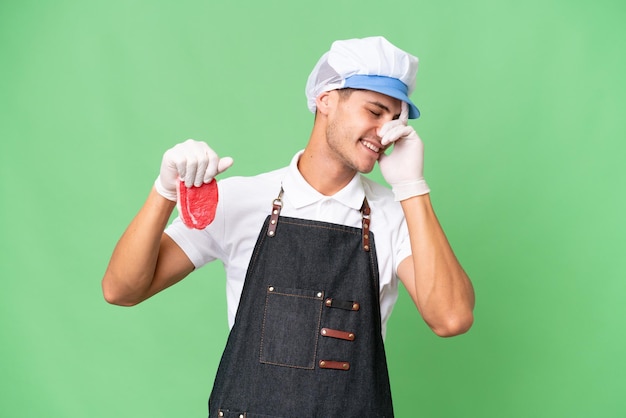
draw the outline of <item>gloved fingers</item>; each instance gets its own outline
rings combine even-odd
[[[219,159],[217,174],[219,174],[223,172],[233,165],[233,159],[230,157],[224,157]]]
[[[179,170],[180,177],[185,183],[185,187],[191,187],[193,184],[195,178],[195,174],[197,170],[197,160],[187,157],[183,165],[182,163]]]
[[[402,100],[401,109],[401,113],[399,119],[400,122],[405,125],[408,123],[409,109],[408,103],[403,101]]]
[[[215,161],[212,157],[208,160],[210,161],[205,170],[201,172],[199,170],[199,174],[201,174],[201,183],[194,185],[198,186],[202,184],[202,182],[208,183],[214,179],[216,175],[221,173],[230,167],[233,163],[233,158],[229,157],[218,158],[216,154],[217,159]]]
[[[166,152],[165,157],[166,166],[168,167],[168,177],[175,177],[171,180],[176,180],[177,178],[184,179],[188,171],[188,160],[185,154],[183,153],[179,144]]]
[[[186,187],[190,187],[193,186],[196,180],[198,171],[200,166],[208,164],[206,154],[204,150],[199,149],[200,147],[196,144],[188,141],[183,144],[181,148],[181,153],[179,157],[177,167],[180,179],[184,181]]]
[[[167,151],[164,156],[164,162],[168,178],[173,182],[179,179],[184,182],[186,187],[200,186],[204,183],[208,183],[218,174],[224,171],[232,165],[233,161],[231,157],[220,158],[206,143],[189,139]],[[161,174],[163,176],[163,170]]]
[[[198,187],[202,185],[208,168],[210,166],[211,156],[210,152],[206,150],[200,150],[196,157],[197,159],[197,165],[194,176],[191,179],[194,186]]]
[[[400,115],[398,119],[392,120],[384,124],[379,130],[378,135],[382,138],[381,142],[383,146],[387,145],[390,143],[394,142],[401,137],[409,134],[402,135],[403,132],[410,132],[407,130],[402,130],[402,127],[407,127],[408,118],[409,112],[409,108],[407,103],[403,101],[401,104],[401,111]]]
[[[407,137],[405,137],[398,141],[394,143],[394,147],[400,150],[405,150],[403,149],[411,150],[411,152],[420,153],[418,154],[423,155],[424,151],[424,145],[421,139],[416,135],[418,134],[414,134]]]
[[[186,187],[196,186],[200,186],[203,180],[204,174],[210,164],[211,154],[215,154],[205,143],[189,139],[183,143],[176,145],[171,153],[170,158],[180,180],[184,181]]]
[[[402,138],[410,136],[414,131],[412,127],[399,123],[391,126],[385,131],[381,130],[381,144],[384,146],[393,143]]]
[[[402,125],[400,120],[392,120],[387,122],[379,129],[377,133],[380,138],[383,138],[389,131],[398,126]]]
[[[204,142],[195,142],[194,147],[193,154],[190,158],[195,158],[197,162],[197,166],[192,178],[190,178],[192,184],[190,185],[186,183],[186,187],[190,187],[192,185],[198,187],[204,183],[210,181],[216,173],[217,164],[219,159],[218,155]],[[207,181],[207,177],[209,177]]]

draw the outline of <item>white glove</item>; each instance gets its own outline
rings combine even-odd
[[[393,151],[389,154],[382,154],[379,159],[381,173],[386,181],[392,188],[396,201],[401,201],[416,196],[427,194],[430,190],[423,176],[423,167],[424,145],[413,128],[407,125],[408,117],[408,106],[406,102],[402,102],[402,109],[399,119],[390,121],[384,124],[378,133],[383,146],[393,143]]]
[[[186,187],[196,186],[200,186],[204,183],[208,183],[218,174],[223,172],[233,164],[233,159],[229,157],[220,158],[206,143],[190,139],[175,146],[164,153],[161,164],[160,173],[155,182],[155,188],[157,192],[167,199],[173,201],[177,201],[177,185],[180,181],[184,181]]]

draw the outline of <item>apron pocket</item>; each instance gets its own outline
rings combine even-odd
[[[284,288],[269,286],[267,290],[260,346],[260,363],[307,369],[314,369],[324,295],[324,291],[319,291]]]

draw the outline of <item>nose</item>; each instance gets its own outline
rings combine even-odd
[[[381,131],[384,126],[395,119],[390,114],[390,116],[382,118],[379,120],[376,126],[376,135],[380,141],[381,137],[382,139]]]
[[[382,137],[381,132],[381,130],[384,125],[384,123],[380,124],[379,123],[375,130],[376,136],[379,141],[380,141]]]

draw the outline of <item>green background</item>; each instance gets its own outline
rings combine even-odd
[[[304,98],[304,82],[316,61],[335,39],[380,35],[421,58],[415,99],[423,115],[414,125],[426,144],[426,173],[436,210],[455,250],[473,280],[477,294],[476,321],[470,333],[451,339],[439,339],[425,326],[403,289],[389,326],[387,348],[397,417],[626,417],[625,189],[626,6],[619,0],[496,1],[264,1],[42,1],[0,2],[0,417],[205,417],[206,402],[227,332],[223,271],[218,262],[203,268],[178,285],[135,308],[106,305],[99,284],[114,245],[148,194],[165,150],[188,137],[206,141],[221,154],[234,156],[235,164],[225,176],[253,174],[286,165],[294,153],[305,146],[313,122]]]

